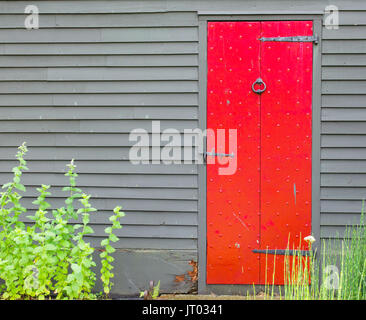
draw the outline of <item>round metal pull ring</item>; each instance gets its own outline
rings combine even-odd
[[[260,94],[266,90],[266,85],[261,78],[258,78],[252,85],[252,89],[254,93]],[[263,89],[255,89],[255,85],[259,84],[257,85],[263,85]]]

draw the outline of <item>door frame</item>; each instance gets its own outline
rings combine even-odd
[[[312,234],[317,240],[314,244],[314,248],[319,252],[320,236],[320,160],[321,116],[321,68],[322,24],[323,12],[296,12],[283,14],[270,12],[250,12],[236,13],[214,12],[210,13],[206,12],[198,12],[198,18],[199,46],[198,50],[199,70],[199,110],[198,127],[202,130],[207,129],[207,23],[211,21],[289,21],[304,20],[313,21],[314,34],[317,34],[319,38],[319,43],[313,46],[312,117],[312,230]],[[207,213],[206,202],[207,198],[206,171],[206,164],[200,164],[198,167],[198,293],[203,294],[213,292],[219,294],[244,294],[243,290],[252,289],[253,285],[209,284],[206,283],[207,251]]]

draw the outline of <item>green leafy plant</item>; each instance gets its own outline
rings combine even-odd
[[[65,175],[69,178],[69,185],[62,190],[69,193],[65,201],[65,206],[49,212],[51,206],[46,199],[52,194],[49,192],[50,186],[44,185],[37,189],[39,195],[33,203],[37,208],[34,214],[26,216],[32,223],[24,222],[20,215],[27,213],[27,209],[21,205],[21,196],[19,192],[26,192],[26,187],[20,183],[23,171],[28,170],[24,157],[28,150],[24,142],[16,156],[19,163],[13,170],[13,180],[3,186],[4,191],[0,195],[0,279],[5,280],[0,290],[3,299],[44,299],[53,297],[57,299],[95,299],[94,289],[96,278],[93,268],[97,265],[93,260],[93,254],[94,250],[86,240],[86,236],[94,234],[93,229],[89,226],[90,218],[90,213],[98,211],[88,202],[91,196],[84,193],[76,185],[77,174],[75,170],[76,166],[72,160]],[[118,206],[110,218],[112,226],[105,229],[108,237],[102,241],[106,251],[101,254],[102,260],[101,278],[106,295],[110,292],[112,284],[110,280],[113,276],[111,272],[113,259],[110,254],[115,251],[111,243],[118,241],[118,237],[113,234],[113,230],[122,227],[118,219],[125,215]],[[79,208],[73,207],[76,200],[79,204]],[[81,221],[81,223],[74,223],[70,220]]]
[[[112,232],[117,229],[121,229],[122,227],[118,219],[126,215],[121,211],[121,207],[116,207],[114,210],[114,214],[108,219],[112,222],[112,226],[106,228],[104,233],[108,234],[108,238],[101,241],[101,244],[105,249],[100,255],[102,265],[101,272],[101,278],[103,282],[103,286],[104,292],[107,296],[110,292],[111,286],[114,284],[109,280],[115,276],[112,272],[113,266],[111,263],[115,260],[111,255],[115,250],[111,243],[112,242],[116,242],[120,239]]]
[[[150,281],[148,290],[142,291],[140,293],[140,298],[144,297],[144,300],[153,300],[157,299],[160,293],[160,282],[159,280],[156,286],[154,286],[154,281]]]

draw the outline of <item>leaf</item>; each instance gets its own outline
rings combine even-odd
[[[113,262],[114,260],[115,259],[111,256],[107,256],[106,259],[109,263]]]
[[[90,226],[86,226],[84,229],[84,233],[86,234],[90,234],[94,233],[94,231]]]
[[[101,241],[101,246],[105,246],[109,244],[109,239],[105,239]]]
[[[107,228],[106,227],[104,231],[107,235],[108,234],[112,233],[112,227],[108,227]]]
[[[57,256],[60,260],[64,260],[66,258],[67,254],[67,252],[62,250],[63,251],[58,251],[57,254]]]
[[[117,216],[113,215],[109,217],[109,221],[113,222],[114,221],[117,219]]]
[[[159,280],[157,285],[154,287],[153,292],[152,298],[155,299],[159,296],[160,286],[160,280]]]
[[[78,224],[77,224],[73,226],[73,229],[76,230],[82,227],[84,225]]]
[[[89,268],[91,265],[92,261],[89,259],[83,259],[82,261],[82,265],[87,268]]]
[[[33,252],[35,254],[37,254],[41,252],[43,248],[39,246],[35,248]]]
[[[79,246],[80,250],[84,250],[86,246],[85,245],[84,241],[80,241],[82,242],[78,243],[78,248]]]
[[[16,183],[14,186],[15,188],[21,191],[26,192],[26,190],[25,186],[19,183]]]
[[[76,273],[74,274],[79,273],[81,272],[81,266],[80,266],[77,264],[73,263],[71,266],[72,270]]]
[[[112,242],[116,242],[120,240],[119,239],[115,234],[111,233],[109,237],[109,238]]]
[[[84,214],[83,216],[83,220],[82,220],[84,225],[88,224],[90,220],[89,215],[88,214]]]
[[[61,240],[60,243],[60,245],[67,248],[70,247],[70,242],[66,240]]]
[[[46,237],[50,238],[54,238],[56,235],[54,232],[50,231],[46,231],[45,234]]]
[[[20,182],[20,177],[19,176],[15,176],[13,179],[13,181],[15,184],[19,184]]]
[[[77,272],[76,274],[75,272],[75,279],[80,282],[84,281],[83,280],[83,274],[81,272]]]
[[[65,200],[65,204],[69,205],[73,203],[73,199],[72,198],[68,198]]]
[[[113,223],[113,227],[117,229],[123,228],[122,227],[119,221],[114,221]]]
[[[20,169],[18,167],[14,167],[12,170],[12,171],[14,174],[18,174],[21,173]]]
[[[10,182],[8,183],[3,185],[2,188],[3,189],[10,188],[8,187],[12,186],[12,183]]]
[[[118,218],[126,216],[125,215],[125,213],[123,212],[119,212],[117,215]]]
[[[55,245],[51,244],[47,244],[44,246],[45,250],[49,251],[53,251],[57,249],[57,247]]]
[[[110,245],[106,245],[106,248],[105,246],[107,253],[112,253],[116,251],[116,249],[115,249],[111,246]]]
[[[59,230],[63,228],[64,226],[60,223],[56,224],[57,225],[53,228],[56,230]]]

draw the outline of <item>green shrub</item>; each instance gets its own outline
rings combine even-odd
[[[50,186],[44,185],[37,189],[39,193],[38,199],[33,202],[38,208],[33,216],[26,216],[34,222],[27,225],[21,221],[20,216],[26,214],[27,210],[22,206],[20,201],[22,197],[18,192],[26,192],[26,187],[20,183],[23,171],[28,170],[24,157],[27,151],[25,142],[20,148],[16,156],[20,164],[12,170],[14,175],[13,180],[3,186],[4,191],[0,193],[0,277],[4,282],[0,289],[3,299],[43,299],[53,297],[57,299],[95,299],[96,295],[93,292],[96,276],[92,269],[96,266],[92,256],[94,250],[86,240],[84,236],[94,234],[93,230],[89,225],[90,213],[97,211],[89,202],[90,196],[82,192],[76,185],[77,174],[73,160],[68,166],[68,171],[65,175],[69,178],[69,186],[62,189],[69,194],[65,201],[66,206],[52,211],[51,216],[48,211],[51,206],[45,199],[52,194],[49,192]],[[118,220],[125,215],[118,206],[109,220],[113,223],[111,227],[107,227],[105,231],[108,237],[101,242],[101,246],[105,247],[105,251],[100,254],[102,266],[101,271],[101,279],[103,283],[104,292],[108,297],[112,284],[110,280],[113,276],[111,263],[114,259],[109,255],[116,250],[109,244],[119,240],[112,232],[118,228],[122,228]],[[74,208],[74,201],[78,201],[82,206],[78,209]],[[81,220],[82,224],[71,223],[72,219]]]

